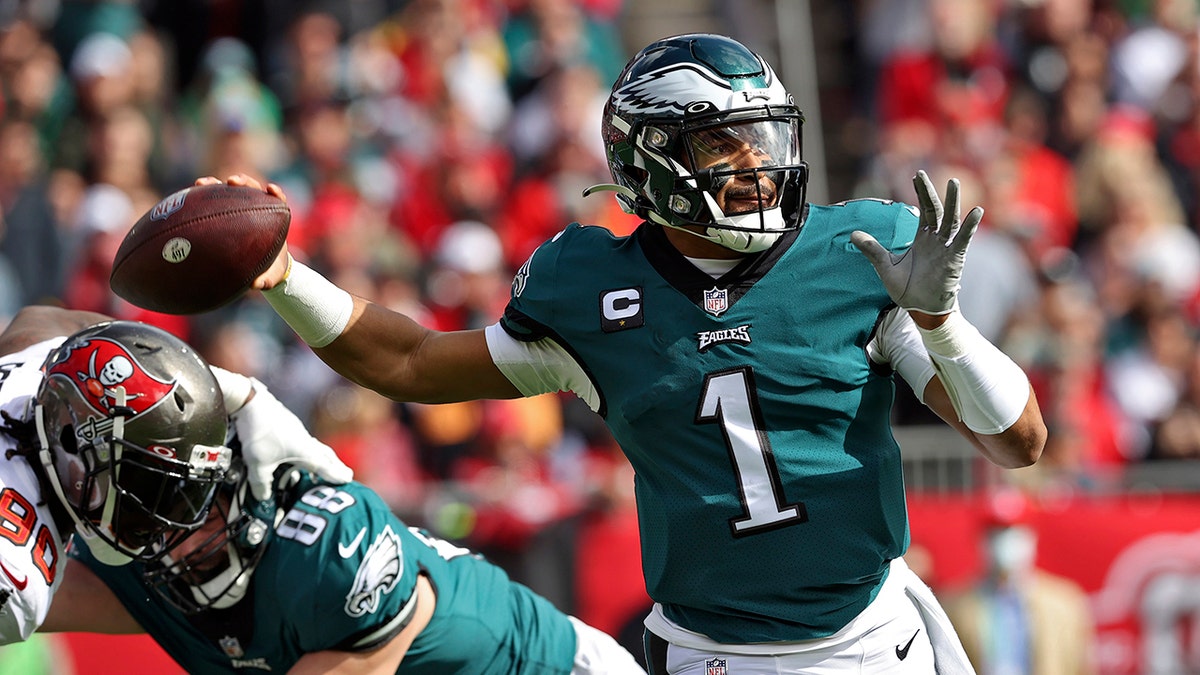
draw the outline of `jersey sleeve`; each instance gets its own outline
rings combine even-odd
[[[924,403],[924,390],[935,373],[934,367],[915,324],[904,310],[895,307],[885,313],[880,322],[875,336],[867,346],[867,351],[873,361],[877,363],[887,364],[906,381],[920,401]]]
[[[557,302],[561,302],[564,288],[560,274],[565,261],[571,259],[570,252],[577,249],[580,241],[595,235],[589,231],[601,229],[572,223],[536,249],[530,257],[519,269],[514,278],[509,302],[500,323],[504,330],[517,340],[533,341],[547,337],[555,337],[550,327],[557,323],[554,309]]]
[[[31,550],[25,547],[6,545],[0,546],[0,644],[8,644],[27,640],[44,620],[48,612],[53,593],[58,584],[56,578],[52,584],[47,582],[43,574],[31,560]]]
[[[565,230],[537,248],[514,275],[509,302],[500,321],[501,327],[513,338],[522,341],[531,342],[548,336],[547,326],[553,322],[553,315],[550,290],[554,287],[557,274],[558,258],[561,248],[559,241],[566,234]]]
[[[54,594],[61,584],[61,572],[65,562],[62,558],[65,548],[48,508],[39,501],[34,475],[23,458],[15,457],[0,466],[0,538],[0,645],[26,640],[45,620]],[[16,469],[29,473],[23,477]]]
[[[899,254],[910,248],[919,224],[919,212],[914,206],[901,202],[871,198],[865,198],[840,202],[827,208],[842,210],[836,221],[844,227],[842,236],[847,236],[854,230],[861,230],[869,233],[883,246],[893,253]]]
[[[599,408],[600,398],[594,384],[553,328],[559,318],[555,312],[556,306],[565,301],[569,280],[560,279],[560,269],[568,268],[577,263],[582,242],[597,236],[610,236],[606,231],[573,223],[538,248],[518,271],[514,278],[510,300],[501,320],[488,329],[486,334],[489,350],[496,365],[523,395],[529,396],[560,391],[571,391],[587,403],[593,411]]]
[[[404,545],[405,528],[377,496],[356,483],[339,486],[317,486],[307,491],[290,511],[274,534],[281,558],[272,568],[273,582],[285,604],[284,615],[292,618],[301,651],[305,653],[334,649],[344,651],[368,651],[388,641],[403,629],[415,608],[416,564],[409,562]],[[303,584],[303,592],[295,592],[298,584]]]
[[[64,561],[60,560],[65,548],[60,532],[42,495],[42,488],[28,459],[16,454],[0,464],[0,645],[26,640],[44,621],[54,594],[61,582],[60,574]],[[46,354],[63,339],[55,338],[0,358],[0,410],[17,419],[25,419],[29,412],[29,404],[41,381],[40,366]],[[6,434],[0,434],[0,452],[14,449],[16,440]]]

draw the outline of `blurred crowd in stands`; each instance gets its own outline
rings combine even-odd
[[[582,188],[609,180],[599,132],[602,103],[621,66],[637,47],[624,38],[625,0],[355,0],[351,2],[15,0],[0,5],[0,322],[23,303],[50,302],[158,324],[193,342],[212,363],[261,378],[406,518],[482,550],[556,602],[615,634],[644,601],[637,588],[622,596],[578,577],[624,570],[638,580],[637,562],[611,552],[637,548],[630,522],[632,475],[599,421],[573,396],[433,406],[396,404],[341,380],[302,345],[256,294],[214,313],[182,318],[148,313],[119,300],[106,285],[112,255],[129,226],[154,203],[200,176],[243,172],[281,184],[292,208],[291,250],[340,285],[440,329],[483,327],[499,318],[513,274],[536,246],[573,220],[625,233],[638,225],[608,196],[581,197]],[[960,177],[966,204],[987,207],[983,227],[970,248],[960,303],[966,316],[1029,371],[1052,432],[1043,461],[1018,481],[1102,490],[1131,463],[1200,457],[1200,18],[1195,0],[862,0],[819,12],[845,25],[815,27],[843,77],[820,85],[826,139],[806,137],[837,159],[831,201],[868,196],[913,202],[911,175],[923,167],[939,182]],[[547,546],[597,563],[568,571],[531,552]],[[920,424],[927,415],[901,392],[897,423]],[[771,52],[779,36],[734,35],[759,51]]]
[[[870,127],[870,145],[859,150],[862,161],[853,196],[882,196],[911,201],[908,177],[920,166],[940,177],[959,176],[965,189],[964,203],[986,206],[985,222],[969,253],[961,301],[964,314],[1025,367],[1031,376],[1052,434],[1042,462],[1019,480],[1097,490],[1113,484],[1130,462],[1200,458],[1200,238],[1200,36],[1196,3],[1191,0],[1043,0],[1004,2],[981,0],[883,0],[863,4],[858,29],[861,74],[870,93],[852,130]]]

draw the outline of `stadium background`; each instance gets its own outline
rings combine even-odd
[[[957,436],[934,423],[901,384],[896,416],[910,492],[915,564],[940,594],[970,584],[981,572],[980,534],[998,494],[1020,491],[1029,507],[1023,519],[1039,532],[1038,565],[1085,590],[1096,631],[1089,648],[1101,673],[1200,673],[1200,342],[1200,199],[1200,43],[1195,0],[864,0],[824,4],[792,0],[344,0],[337,2],[272,0],[0,1],[0,323],[26,302],[50,302],[158,324],[194,342],[213,363],[262,378],[408,520],[477,548],[565,609],[634,644],[644,606],[628,469],[597,420],[570,396],[443,406],[398,405],[345,383],[321,364],[255,296],[215,313],[184,319],[140,312],[107,290],[107,266],[124,230],[150,205],[199,176],[245,172],[282,183],[293,207],[292,248],[339,284],[442,329],[486,325],[499,315],[512,273],[538,244],[573,219],[627,233],[635,224],[608,197],[579,198],[582,187],[608,179],[599,140],[599,108],[616,73],[636,48],[664,34],[709,30],[731,34],[771,60],[807,114],[805,155],[815,168],[809,199],[822,203],[863,196],[912,200],[910,176],[923,167],[939,182],[958,175],[968,203],[987,206],[984,228],[973,243],[961,298],[964,314],[1030,372],[1052,434],[1038,466],[1003,474],[976,458]],[[171,663],[144,639],[55,636],[0,650],[0,671],[34,673],[171,672]]]

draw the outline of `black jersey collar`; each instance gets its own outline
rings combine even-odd
[[[698,306],[704,307],[704,292],[717,288],[727,290],[730,307],[775,266],[795,241],[803,228],[788,231],[770,248],[762,252],[745,256],[736,266],[720,277],[715,279],[695,266],[672,245],[663,231],[663,226],[644,222],[636,231],[635,235],[649,262],[668,283],[682,293]]]

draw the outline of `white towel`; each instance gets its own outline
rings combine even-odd
[[[917,608],[925,625],[933,650],[937,675],[977,675],[970,662],[951,622],[929,587],[899,559],[893,561],[890,574],[894,575],[898,573],[904,575],[905,592]]]

